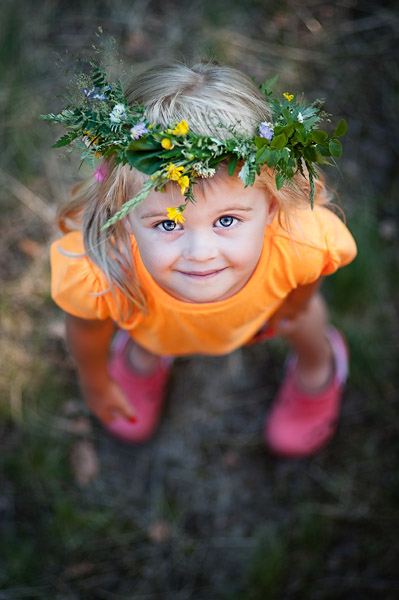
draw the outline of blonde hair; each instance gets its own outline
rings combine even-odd
[[[228,138],[230,127],[248,137],[253,137],[260,122],[271,120],[270,108],[264,96],[250,78],[236,69],[211,62],[198,64],[190,67],[185,64],[175,63],[153,67],[135,77],[128,87],[126,94],[129,103],[137,102],[145,106],[147,119],[165,126],[185,119],[189,124],[191,129],[200,135],[216,135],[221,138]],[[58,225],[64,233],[76,229],[82,229],[85,253],[104,273],[115,298],[114,285],[121,290],[126,301],[119,309],[121,319],[128,318],[135,308],[146,313],[146,299],[136,275],[129,236],[122,219],[105,230],[101,229],[109,219],[141,186],[148,177],[127,166],[115,165],[113,160],[107,160],[107,177],[101,184],[93,178],[75,188],[71,199],[58,210]],[[265,167],[257,179],[256,185],[264,186],[270,197],[274,197],[278,206],[278,218],[283,227],[290,229],[290,216],[296,209],[308,207],[310,186],[307,178],[297,174],[290,183],[277,191],[273,170]],[[321,203],[327,202],[328,198],[323,178],[316,180],[316,202]],[[211,185],[211,181],[198,179],[200,185]]]

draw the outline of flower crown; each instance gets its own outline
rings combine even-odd
[[[332,137],[315,126],[330,116],[321,110],[322,102],[316,101],[307,106],[303,100],[298,101],[297,95],[284,93],[282,101],[271,97],[276,77],[259,86],[271,109],[272,121],[260,123],[254,138],[243,137],[231,127],[228,139],[200,135],[192,131],[185,119],[166,128],[148,121],[144,107],[137,103],[129,106],[120,81],[110,85],[104,70],[94,66],[88,86],[83,88],[77,99],[68,100],[68,105],[58,114],[41,115],[41,118],[63,125],[67,131],[53,146],[57,148],[73,144],[82,150],[82,160],[88,160],[94,165],[95,158],[108,158],[113,156],[117,164],[126,164],[150,176],[136,195],[125,203],[120,210],[109,219],[105,227],[114,223],[140,204],[152,190],[162,190],[168,181],[175,181],[180,187],[184,200],[180,206],[168,209],[168,219],[184,222],[183,212],[189,201],[194,201],[193,188],[196,179],[212,177],[222,161],[228,161],[227,172],[232,177],[239,162],[241,166],[238,176],[246,187],[253,185],[261,167],[267,165],[274,169],[277,190],[291,182],[297,171],[304,176],[306,168],[310,184],[310,201],[312,208],[315,192],[316,164],[331,164],[330,160],[341,157],[342,146],[338,138],[346,134],[347,126],[345,120],[340,121]],[[106,175],[106,166],[97,167],[95,177],[101,182]]]

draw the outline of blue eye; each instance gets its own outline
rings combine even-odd
[[[228,216],[224,216],[219,219],[219,222],[221,226],[226,228],[230,227],[233,223],[234,221],[234,217]]]
[[[175,222],[171,220],[166,220],[168,221],[164,221],[158,224],[157,227],[161,227],[164,231],[169,231],[167,232],[174,231],[176,227],[176,223]]]

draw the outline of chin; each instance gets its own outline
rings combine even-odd
[[[184,296],[180,296],[183,301],[195,303],[207,303],[220,301],[229,297],[234,294],[228,291],[216,292],[210,293],[210,290],[206,290],[198,292],[187,293],[185,289]]]

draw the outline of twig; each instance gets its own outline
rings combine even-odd
[[[21,375],[18,375],[11,384],[10,389],[10,406],[11,416],[15,421],[20,422],[22,417],[22,381],[23,379]]]
[[[0,169],[0,174],[1,178],[6,180],[10,190],[16,198],[22,202],[26,206],[35,214],[47,223],[51,225],[54,224],[55,214],[55,210],[41,198],[36,194],[11,175]]]
[[[259,40],[251,39],[244,35],[237,32],[233,32],[226,30],[220,34],[220,38],[231,46],[263,56],[267,54],[286,59],[297,61],[297,62],[313,60],[317,62],[325,62],[329,60],[329,56],[324,52],[317,52],[314,50],[308,50],[296,47],[285,47],[277,44],[269,43]]]

